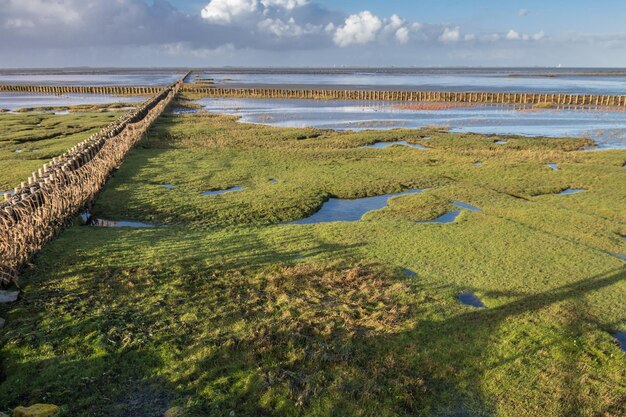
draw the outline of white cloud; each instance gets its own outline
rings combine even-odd
[[[292,17],[285,21],[284,21],[279,18],[274,19],[268,18],[261,21],[257,24],[258,27],[261,31],[272,34],[279,38],[294,37],[299,37],[305,35],[320,33],[325,30],[322,26],[307,24],[303,26],[298,25],[293,17]]]
[[[517,32],[513,30],[511,30],[506,34],[505,38],[508,40],[521,40],[522,38],[522,36]]]
[[[201,16],[209,22],[221,24],[229,24],[240,18],[252,15],[256,13],[260,15],[267,14],[269,8],[273,8],[284,9],[288,11],[310,4],[308,0],[212,0],[201,10]]]
[[[401,27],[396,31],[395,35],[395,39],[396,37],[397,41],[403,44],[407,43],[410,39],[410,34],[409,30],[405,27]]]
[[[268,7],[278,7],[283,8],[288,10],[292,10],[296,8],[301,7],[309,3],[309,0],[261,0],[260,3],[267,8]]]
[[[545,32],[541,31],[533,35],[521,34],[514,30],[510,30],[505,36],[505,39],[511,41],[516,41],[520,40],[525,41],[531,41],[529,40],[539,41],[545,38]]]
[[[254,13],[258,7],[258,0],[212,0],[201,10],[201,17],[213,23],[218,23],[225,24],[232,23],[236,18]]]
[[[27,15],[35,17],[39,22],[46,23],[57,23],[67,25],[77,24],[81,22],[81,16],[75,7],[76,0],[7,0],[3,6],[2,14],[9,12],[20,15]],[[14,24],[19,25],[13,27],[23,27],[22,22],[19,22],[20,19],[12,19]]]
[[[450,28],[445,28],[443,32],[439,38],[440,41],[446,43],[451,43],[458,42],[461,38],[460,27],[456,26],[458,27]]]
[[[536,41],[539,41],[544,39],[545,37],[546,36],[544,31],[541,31],[537,33],[533,35],[532,34],[532,39]]]
[[[339,47],[346,47],[355,44],[365,44],[374,41],[383,24],[380,18],[368,11],[363,11],[358,14],[350,15],[345,21],[344,25],[338,28],[335,32],[333,40]]]

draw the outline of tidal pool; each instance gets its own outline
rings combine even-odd
[[[626,352],[626,332],[620,332],[616,333],[612,336],[615,338],[619,345],[622,351]]]
[[[486,307],[482,301],[476,295],[471,292],[465,292],[467,293],[462,293],[457,296],[457,298],[462,304],[470,306],[477,308],[486,308]]]
[[[460,215],[460,211],[453,211],[446,213],[434,219],[424,221],[416,222],[420,224],[431,223],[446,224],[454,222],[459,215]]]
[[[593,149],[626,149],[626,118],[623,111],[587,110],[564,110],[548,109],[537,111],[521,111],[510,106],[487,106],[487,105],[436,110],[411,110],[402,107],[416,103],[305,100],[208,98],[196,101],[208,112],[231,114],[240,116],[242,122],[263,124],[285,127],[313,127],[325,129],[350,130],[409,128],[418,128],[435,125],[449,128],[451,132],[489,134],[556,137],[580,137],[593,139],[597,146]]]
[[[288,223],[289,224],[311,224],[340,221],[347,222],[358,221],[368,212],[381,209],[387,205],[389,199],[394,197],[419,193],[424,190],[418,189],[414,189],[398,193],[389,194],[378,196],[353,199],[343,199],[331,198],[323,204],[319,211],[308,217]]]
[[[133,228],[150,228],[159,227],[159,226],[149,223],[130,221],[120,221],[110,220],[95,218],[91,218],[87,224],[88,226],[99,227],[116,228],[120,227]]]
[[[587,190],[583,189],[575,189],[569,188],[559,193],[558,195],[570,195],[584,192]]]
[[[371,145],[362,146],[361,148],[371,148],[380,149],[389,147],[394,146],[403,146],[410,147],[423,150],[428,150],[429,148],[419,144],[408,143],[407,141],[395,141],[393,142],[377,142]]]
[[[452,204],[460,208],[466,209],[475,212],[479,212],[482,211],[478,208],[469,204],[463,202],[457,201],[453,201]]]
[[[208,191],[202,193],[203,196],[209,196],[225,194],[227,193],[240,191],[244,190],[244,187],[239,186],[235,186],[227,189],[218,190]]]
[[[82,212],[80,216],[86,226],[100,227],[113,228],[123,227],[130,228],[146,228],[161,227],[154,224],[141,222],[131,221],[122,221],[102,219],[93,217],[90,212]]]

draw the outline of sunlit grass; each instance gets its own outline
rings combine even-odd
[[[625,151],[581,152],[586,140],[507,138],[507,145],[495,145],[495,136],[451,134],[434,129],[355,133],[269,127],[237,123],[234,117],[202,115],[165,116],[116,173],[92,211],[102,218],[150,221],[167,226],[146,230],[92,228],[76,224],[48,246],[22,278],[23,300],[0,310],[7,323],[2,341],[0,404],[47,402],[59,404],[67,415],[155,416],[176,404],[185,407],[187,416],[225,415],[396,416],[469,414],[506,416],[623,415],[626,410],[626,359],[609,334],[626,327],[626,274],[623,261],[610,253],[626,253],[626,200]],[[367,214],[360,222],[301,225],[281,224],[316,212],[328,197],[351,198],[377,195],[422,187],[424,193],[393,198],[387,208]],[[453,224],[418,224],[457,208],[451,202],[461,201],[480,208],[480,212],[463,211]],[[405,140],[430,147],[427,151],[402,147],[367,149],[359,147],[377,141]],[[489,308],[478,310],[461,305],[455,297],[463,291],[473,291]],[[200,192],[240,185],[244,191],[206,198]],[[552,195],[570,187],[588,190],[572,196]],[[416,278],[403,275],[403,268],[417,273]],[[546,163],[558,163],[560,171],[551,170]]]

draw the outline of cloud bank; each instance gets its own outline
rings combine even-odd
[[[529,48],[534,44],[549,44],[556,41],[543,31],[527,33],[514,27],[507,31],[468,31],[458,24],[412,21],[397,14],[380,16],[367,10],[349,14],[328,9],[312,0],[207,0],[206,4],[195,13],[184,13],[165,0],[20,0],[0,0],[0,52],[3,56],[26,57],[29,53],[48,52],[89,51],[121,49],[128,51],[135,50],[139,56],[149,54],[197,58],[230,56],[236,51],[244,51],[251,56],[270,55],[302,54],[306,50],[324,57],[336,56],[340,57],[365,56],[362,52],[419,51],[440,55],[448,60],[481,48],[488,53],[513,48]],[[523,9],[517,15],[530,19],[528,11]],[[320,62],[319,65],[329,65],[333,62]]]

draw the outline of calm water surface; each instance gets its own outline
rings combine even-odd
[[[351,130],[404,128],[418,128],[431,125],[448,127],[452,132],[469,132],[485,134],[505,134],[531,136],[562,137],[581,137],[594,139],[599,149],[626,148],[626,111],[575,110],[556,110],[522,111],[507,107],[486,106],[437,110],[405,110],[397,103],[341,101],[241,99],[218,98],[220,99],[204,99],[197,101],[210,113],[223,113],[241,116],[243,122],[258,123],[286,127],[313,127],[326,129]]]
[[[87,94],[70,94],[58,96],[54,95],[23,93],[18,93],[0,92],[0,109],[16,110],[21,108],[61,106],[70,106],[88,104],[105,104],[122,102],[123,103],[133,103],[142,102],[147,98],[142,96],[131,96],[133,97]]]

